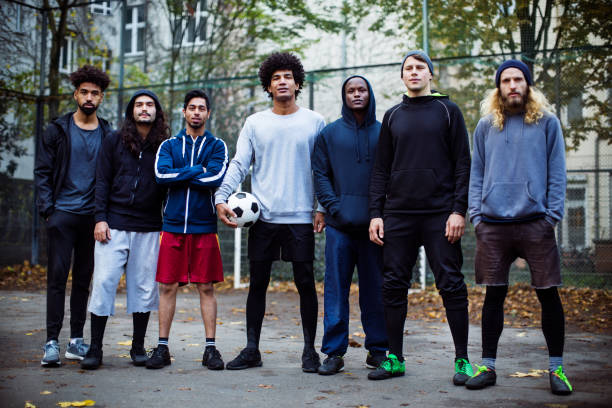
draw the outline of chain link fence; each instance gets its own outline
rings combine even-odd
[[[607,50],[587,48],[567,50],[555,50],[536,55],[533,61],[535,84],[546,94],[553,106],[553,111],[562,121],[567,148],[568,183],[564,219],[556,228],[562,260],[562,274],[565,285],[608,288],[612,285],[612,146],[609,142],[609,106],[611,94],[608,79],[603,87],[590,88],[568,76],[584,61],[590,60],[593,55]],[[3,135],[0,156],[0,265],[15,264],[31,258],[33,241],[38,242],[39,262],[46,263],[46,243],[44,221],[34,230],[33,174],[36,97],[0,88],[0,116]],[[176,133],[183,125],[181,112],[183,95],[191,88],[203,88],[211,95],[212,115],[208,127],[217,136],[225,140],[233,156],[237,137],[247,115],[269,107],[269,101],[261,89],[256,76],[233,79],[223,79],[167,85],[151,85],[146,87],[157,93],[172,123],[172,132]],[[307,72],[305,88],[298,98],[298,104],[322,113],[328,123],[339,118],[342,104],[341,85],[347,76],[357,74],[365,76],[371,83],[376,97],[377,117],[381,121],[385,111],[400,101],[405,90],[399,75],[399,63]],[[492,88],[495,69],[504,56],[482,56],[434,60],[435,70],[434,89],[449,96],[462,109],[470,137],[480,116],[479,105],[487,89]],[[135,88],[107,90],[99,114],[117,126],[120,121],[119,106],[125,106]],[[231,275],[234,269],[234,232],[219,223],[219,235],[226,274]],[[463,271],[468,281],[473,282],[473,261],[475,241],[472,225],[468,225],[462,243],[464,255]],[[315,273],[318,280],[324,276],[324,233],[316,236]],[[512,266],[511,279],[516,282],[529,282],[529,268],[520,258]],[[292,279],[290,263],[274,262],[273,277],[277,279]],[[246,258],[246,231],[242,231],[241,275],[248,275],[248,262]],[[61,95],[59,112],[67,112],[75,109],[71,95]],[[428,273],[427,283],[433,283],[433,277]],[[249,180],[241,187],[249,191]],[[610,62],[610,56],[605,56],[606,67]],[[603,110],[597,110],[597,104],[604,106]]]

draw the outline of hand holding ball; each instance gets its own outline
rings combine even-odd
[[[260,206],[256,198],[252,194],[245,192],[238,192],[231,195],[228,199],[227,204],[236,215],[236,217],[230,217],[230,221],[236,222],[238,227],[251,227],[257,220],[260,213]]]

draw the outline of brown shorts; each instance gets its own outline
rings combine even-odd
[[[530,267],[531,277],[531,286],[540,289],[561,285],[560,260],[553,226],[542,218],[537,220],[519,223],[493,223],[481,222],[476,228],[475,280],[477,284],[492,285],[508,285],[510,266],[518,257],[524,258]]]
[[[218,238],[216,233],[202,234],[186,234],[172,233],[164,231],[160,236],[160,245],[157,268],[156,281],[166,284],[178,283],[182,285],[189,283],[214,283],[223,281],[223,270]]]

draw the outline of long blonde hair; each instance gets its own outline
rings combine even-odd
[[[525,118],[525,122],[529,124],[537,123],[543,117],[545,112],[551,112],[552,108],[544,94],[533,86],[529,86],[528,91]],[[483,100],[480,105],[482,116],[492,115],[492,122],[495,127],[502,131],[504,124],[504,107],[499,89],[496,88],[489,91]]]

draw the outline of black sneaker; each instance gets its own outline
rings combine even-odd
[[[317,373],[320,366],[321,365],[319,356],[317,352],[313,349],[305,349],[302,355],[302,371],[308,373]]]
[[[458,386],[465,385],[466,381],[472,377],[474,373],[472,367],[467,358],[455,358],[455,373],[453,377],[453,384]]]
[[[382,351],[375,351],[371,352],[368,352],[368,354],[366,360],[366,367],[371,369],[375,369],[379,367],[382,362],[386,360],[387,356],[386,357],[386,352]]]
[[[244,348],[236,358],[226,364],[226,368],[229,370],[240,370],[255,367],[259,367],[263,365],[261,358],[259,350],[255,348]]]
[[[101,348],[96,344],[91,344],[83,360],[81,360],[80,365],[82,369],[93,370],[99,368],[100,365],[102,365],[103,352]]]
[[[549,376],[551,389],[551,392],[556,395],[568,395],[572,393],[573,389],[563,370],[563,366],[559,366],[555,371],[550,372]]]
[[[158,345],[158,347],[153,350],[153,352],[146,362],[146,369],[159,369],[171,364],[171,360],[168,346],[162,345]]]
[[[337,356],[332,356],[328,357],[324,360],[322,365],[318,369],[318,373],[321,375],[332,375],[344,370],[344,366],[343,357],[339,355],[335,355]]]
[[[475,389],[481,389],[486,387],[491,386],[496,384],[496,374],[495,370],[490,369],[483,365],[484,366],[477,366],[478,370],[472,377],[468,379],[465,383],[466,388],[474,390]]]
[[[134,344],[133,342],[130,352],[130,356],[134,366],[143,366],[147,363],[148,357],[145,349],[142,344]]]
[[[207,366],[209,370],[224,370],[224,363],[221,356],[220,352],[213,346],[206,347],[203,355],[202,364],[203,366]]]
[[[396,355],[390,353],[386,359],[373,371],[367,374],[368,380],[383,380],[395,377],[404,376],[405,374],[405,361],[399,361]]]

